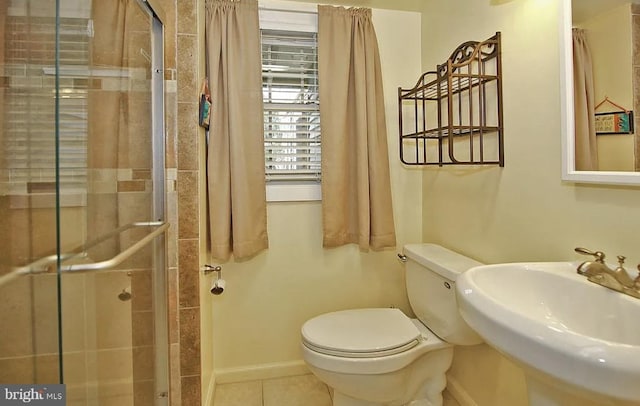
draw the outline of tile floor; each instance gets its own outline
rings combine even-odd
[[[327,386],[318,380],[312,374],[298,376],[246,382],[223,384],[217,386],[214,399],[213,406],[331,406],[331,398]],[[444,397],[444,406],[460,406],[445,390]]]

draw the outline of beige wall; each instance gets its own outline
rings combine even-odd
[[[594,76],[595,100],[596,105],[607,97],[614,102],[628,109],[633,110],[632,53],[633,55],[632,34],[631,7],[629,3],[608,11],[579,24],[580,27],[586,30],[588,42],[592,55]],[[599,169],[606,171],[634,171],[634,137],[630,135],[597,136]],[[605,102],[596,112],[620,111],[620,108]]]
[[[200,291],[200,321],[201,325],[200,338],[207,345],[201,345],[201,361],[202,405],[207,405],[212,404],[215,387],[214,361],[213,342],[213,318],[212,307],[210,304],[210,277],[201,272],[199,281]],[[204,0],[198,0],[197,14],[198,32],[203,34],[205,23]],[[206,225],[207,219],[206,214],[207,206],[200,203],[199,208],[200,230],[206,230]],[[207,254],[207,238],[199,238],[199,258],[206,258]],[[206,144],[205,140],[204,129],[199,128],[199,141],[198,150],[202,151],[206,151]],[[202,174],[206,173],[204,153],[200,154],[199,169]],[[204,76],[205,68],[205,57],[199,59],[199,77]],[[200,182],[199,189],[206,192],[206,176],[199,176]],[[202,39],[198,44],[199,48],[199,55],[205,56],[205,44]],[[207,235],[203,231],[202,235]]]
[[[585,186],[563,183],[560,179],[560,82],[556,0],[522,0],[499,6],[465,0],[425,0],[422,4],[412,3],[406,9],[423,4],[422,33],[418,32],[419,17],[412,13],[378,12],[374,14],[381,51],[385,84],[395,218],[398,226],[398,245],[416,241],[436,242],[487,263],[515,261],[576,259],[573,248],[579,245],[628,256],[631,264],[639,263],[640,256],[634,248],[633,230],[640,226],[638,192],[636,188]],[[300,371],[299,329],[304,320],[324,312],[346,308],[395,305],[409,312],[404,290],[404,276],[393,251],[363,254],[355,246],[323,251],[321,247],[321,210],[319,202],[268,204],[270,250],[247,262],[225,264],[223,274],[228,283],[224,295],[203,297],[203,306],[210,305],[212,321],[204,327],[213,329],[212,344],[215,357],[214,369],[219,383],[232,380],[264,377],[275,372]],[[458,44],[466,40],[487,38],[497,31],[503,32],[504,101],[506,167],[403,169],[397,157],[397,136],[396,87],[413,85],[419,74],[444,60]],[[457,349],[450,377],[479,406],[521,406],[527,405],[522,371],[486,345]],[[367,5],[356,1],[344,4]]]
[[[423,0],[392,0],[394,1],[386,0],[327,0],[323,1],[313,0],[293,0],[293,1],[317,4],[326,4],[350,7],[362,7],[397,10],[412,11],[421,11],[423,7]]]
[[[241,263],[231,262],[223,266],[223,275],[227,282],[227,289],[223,295],[215,297],[208,295],[213,311],[213,343],[217,382],[265,376],[272,373],[283,373],[305,371],[299,348],[301,325],[308,319],[316,315],[334,310],[372,306],[395,306],[410,312],[405,293],[403,268],[396,259],[396,250],[373,253],[361,253],[355,245],[328,250],[322,249],[321,214],[320,202],[288,203],[269,203],[268,210],[270,248],[255,258]],[[421,171],[402,168],[397,157],[397,86],[413,86],[420,72],[420,15],[416,12],[374,10],[374,21],[379,42],[383,70],[395,218],[399,245],[421,240]]]
[[[488,37],[499,29],[503,35],[505,154],[506,166],[502,168],[430,168],[423,170],[423,241],[436,242],[486,263],[539,260],[544,261],[579,259],[572,249],[579,246],[603,250],[613,258],[620,254],[628,256],[629,269],[634,269],[640,258],[637,248],[637,230],[640,225],[640,189],[631,187],[587,186],[561,182],[561,162],[560,92],[557,0],[522,0],[491,7],[487,1],[449,0],[427,0],[423,17],[423,67],[427,69],[448,56],[453,48],[463,41]],[[522,374],[518,368],[486,346],[456,349],[451,375],[480,406],[523,406],[527,404]]]

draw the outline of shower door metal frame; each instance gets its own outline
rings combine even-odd
[[[156,1],[140,0],[151,14],[152,58],[151,74],[152,100],[152,148],[153,216],[156,221],[165,221],[165,187],[166,181],[165,158],[165,138],[164,67],[164,13]],[[153,248],[153,291],[155,354],[155,384],[156,406],[169,406],[169,388],[170,384],[169,369],[168,307],[167,302],[166,238],[166,232],[155,240]]]
[[[155,221],[165,222],[165,185],[166,181],[165,158],[165,140],[164,65],[164,12],[156,0],[137,0],[141,7],[148,12],[151,19],[151,80],[152,142],[152,181],[153,185],[152,214]],[[154,318],[155,378],[155,406],[168,406],[170,381],[169,372],[169,351],[167,290],[166,248],[166,232],[154,239],[153,252],[153,269],[152,273]]]

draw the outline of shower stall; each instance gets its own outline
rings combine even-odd
[[[165,190],[163,72],[163,25],[150,0],[3,0],[0,6],[0,212],[0,384],[66,384],[66,405],[167,405],[169,391],[167,328]]]

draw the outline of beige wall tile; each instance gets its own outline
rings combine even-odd
[[[164,36],[165,40],[164,45],[165,69],[176,69],[176,31],[177,33],[176,24],[176,6],[179,0],[160,0],[161,5],[165,13],[165,19],[164,24],[165,34]]]
[[[7,384],[20,384],[26,382],[35,382],[34,356],[24,356],[24,357],[10,358],[0,358],[0,382]]]
[[[178,266],[178,251],[177,247],[178,235],[178,229],[179,225],[178,220],[178,215],[177,192],[175,190],[167,192],[166,211],[166,217],[165,219],[170,225],[167,231],[167,266],[170,268],[174,268]],[[176,181],[169,181],[170,185],[176,186]]]
[[[166,92],[165,96],[165,164],[166,168],[177,168],[177,113],[177,94],[174,92]]]
[[[181,386],[180,365],[180,343],[170,344],[170,404],[173,406],[181,406],[182,402]]]
[[[190,307],[198,307],[200,302],[199,293],[199,242],[196,238],[189,240],[179,240],[179,259],[180,267],[179,290],[179,305],[181,308]]]
[[[49,275],[38,275],[33,278],[33,302],[29,304],[28,308],[32,309],[34,317],[34,330],[35,344],[34,353],[38,354],[57,353],[58,349],[58,328],[57,305],[58,301],[57,286],[57,277],[53,274]]]
[[[96,194],[103,193],[115,194],[117,191],[117,169],[87,169],[88,189],[87,187],[88,193]]]
[[[4,208],[8,214],[7,218],[3,220],[4,227],[2,231],[11,236],[8,242],[8,248],[7,257],[3,257],[3,261],[6,261],[6,266],[8,267],[27,264],[31,261],[30,252],[32,233],[30,223],[30,217],[27,210],[10,210],[10,199],[6,199]],[[54,224],[52,216],[52,220],[48,221],[47,224]]]
[[[177,222],[177,238],[198,240],[199,234],[199,210],[197,159],[197,102],[199,83],[197,72],[198,46],[197,23],[198,5],[203,6],[198,0],[173,1],[163,0],[171,3],[171,22],[167,27],[166,33],[176,40],[175,45],[167,43],[165,52],[175,52],[176,59],[166,62],[168,67],[175,67],[177,82],[177,96],[172,102],[183,102],[175,111],[176,124],[175,141],[169,138],[168,142],[175,143],[174,155],[167,160],[168,164],[179,168],[176,186],[177,198],[176,218]],[[171,395],[172,405],[193,405],[200,404],[201,392],[200,385],[199,314],[197,308],[175,311],[180,327],[172,329],[170,333],[171,342],[179,339],[180,347],[172,345],[171,362]],[[194,291],[197,296],[198,261],[197,250],[193,251],[193,242],[181,242],[176,248],[179,268],[179,291],[175,292],[178,306],[192,306],[200,304],[185,294],[195,285]],[[182,34],[176,35],[176,30]]]
[[[178,16],[177,21],[178,33],[183,34],[197,34],[197,0],[180,0],[177,4]]]
[[[63,354],[64,376],[64,380],[67,385],[79,388],[81,387],[85,392],[83,396],[86,397],[86,387],[89,381],[91,381],[91,376],[87,374],[87,370],[88,366],[87,361],[87,353],[83,351],[77,351],[75,352],[66,352]]]
[[[180,340],[179,333],[179,308],[178,295],[179,297],[178,288],[178,272],[177,268],[170,268],[168,272],[169,283],[168,284],[168,308],[169,340],[170,344],[179,344]]]
[[[97,400],[96,404],[108,406],[133,406],[133,382],[117,381],[107,383],[99,382],[98,389]]]
[[[199,162],[199,135],[197,118],[198,116],[198,103],[193,102],[191,103],[178,103],[178,170],[197,170]]]
[[[49,354],[45,355],[37,355],[35,358],[35,370],[34,383],[43,384],[54,382],[59,382],[59,358],[57,354]]]
[[[87,300],[95,300],[96,333],[97,349],[108,349],[130,347],[132,346],[132,301],[120,301],[118,295],[125,289],[131,290],[131,279],[126,272],[103,272],[95,275],[95,285],[96,289],[93,293],[94,297]]]
[[[154,406],[156,397],[155,395],[154,380],[148,380],[146,381],[135,381],[133,385],[134,385],[134,406]]]
[[[117,181],[117,192],[144,192],[146,189],[146,182],[139,180],[133,180],[129,181]]]
[[[177,183],[178,197],[178,219],[179,223],[178,238],[183,239],[198,238],[199,234],[199,197],[197,193],[198,189],[198,171],[178,171],[178,179]]]
[[[133,380],[135,381],[154,380],[155,351],[153,346],[145,346],[143,347],[137,347],[133,348]]]
[[[118,143],[114,142],[113,133],[113,129],[114,123],[119,123],[120,119],[119,107],[121,94],[117,91],[113,91],[98,89],[93,89],[88,91],[88,158],[87,156],[89,168],[117,168],[117,153]]]
[[[88,380],[97,380],[97,372],[95,368],[97,364],[97,355],[95,351],[97,348],[97,336],[98,332],[97,323],[97,303],[93,294],[98,288],[96,285],[96,279],[97,273],[85,273],[85,289],[87,293],[85,298],[84,309],[86,316],[85,321],[86,325],[84,335],[85,333],[85,340],[87,359],[87,365],[91,365],[93,367],[87,369],[88,373],[91,372],[91,376],[87,377]]]
[[[201,405],[201,392],[200,375],[195,376],[181,377],[181,401],[182,405]]]
[[[154,313],[151,311],[136,311],[131,313],[132,329],[132,344],[134,347],[143,346],[152,346],[154,343]]]
[[[97,373],[97,377],[100,387],[109,388],[111,385],[123,382],[132,382],[133,376],[133,350],[129,347],[124,349],[120,349],[102,350],[96,351],[96,356],[97,363],[95,366]]]
[[[137,311],[152,310],[152,279],[150,270],[131,271],[131,276],[132,310]]]
[[[3,235],[11,235],[12,231],[9,226],[9,196],[5,195],[7,193],[3,186],[0,186],[0,194],[4,195],[0,196],[0,213],[4,213],[0,218],[0,232]],[[11,270],[13,265],[11,261],[12,259],[11,247],[15,244],[14,237],[10,238],[8,243],[0,244],[0,275],[6,274]],[[0,185],[8,179],[8,175],[7,171],[0,171]],[[0,158],[0,165],[4,165],[2,162],[2,158]],[[2,142],[2,135],[0,135],[0,142]],[[0,125],[1,123],[1,115],[0,113]]]
[[[180,371],[182,376],[196,375],[200,375],[200,319],[199,308],[180,309]]]
[[[152,208],[152,196],[150,191],[142,193],[138,192],[126,193],[119,193],[118,195],[119,217],[120,225],[128,224],[132,222],[152,220],[151,210]],[[121,238],[125,238],[130,234],[135,234],[131,231],[128,231],[122,234]],[[142,230],[141,234],[145,235],[150,231],[148,230]],[[141,181],[134,181],[137,182],[144,183]]]
[[[8,1],[0,4],[0,22],[5,27],[5,22],[9,5]],[[4,61],[5,55],[5,47],[4,43],[5,39],[5,30],[0,30],[0,61]]]
[[[63,315],[62,319],[63,339],[63,348],[65,352],[82,351],[86,348],[86,333],[87,325],[86,321],[87,317],[86,298],[91,295],[86,289],[86,275],[82,274],[64,274],[62,277],[62,284],[61,288],[62,294],[61,298]],[[49,301],[47,305],[53,308],[53,302]]]
[[[133,399],[133,394],[124,394],[122,395],[108,395],[102,396],[98,399],[100,406],[134,406]]]
[[[177,75],[178,97],[178,102],[188,102],[192,103],[196,101],[199,89],[199,80],[197,76],[197,65],[195,62],[197,59],[197,36],[189,34],[178,34],[177,39]]]
[[[198,26],[198,19],[197,12],[198,0],[182,0],[178,2],[178,32],[181,34],[197,34]]]
[[[86,384],[66,384],[66,406],[85,406],[90,403],[91,400],[95,399],[97,402],[97,396],[90,398],[88,392]]]
[[[87,197],[87,223],[86,227],[88,240],[93,239],[110,231],[117,227],[118,220],[117,216],[118,198],[116,193],[100,193],[98,194],[89,194]],[[94,260],[104,260],[115,256],[119,251],[114,238],[97,245],[89,250],[90,257]]]
[[[3,328],[2,337],[0,341],[0,358],[15,357],[25,357],[33,355],[33,343],[32,339],[33,335],[33,316],[31,312],[31,299],[33,295],[30,280],[34,277],[24,277],[15,280],[5,285],[0,287],[0,294],[3,299],[4,304],[0,308],[0,326],[11,326],[11,328]],[[20,361],[16,361],[15,366],[19,368],[24,374],[25,366]],[[5,361],[5,365],[13,365],[15,364],[9,361]],[[0,368],[0,378],[2,378],[4,368]],[[57,341],[55,334],[51,339]],[[23,376],[23,374],[16,372],[19,376]],[[7,382],[1,379],[0,382]]]

